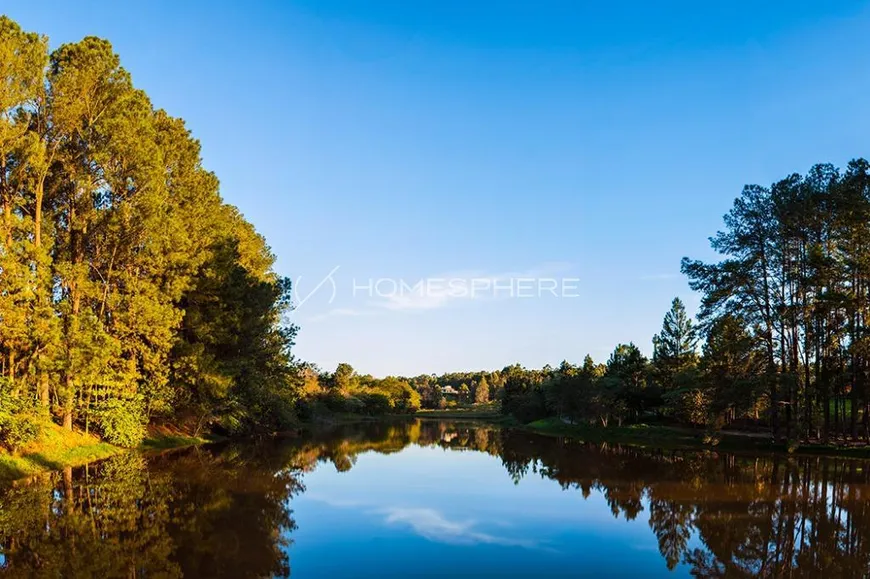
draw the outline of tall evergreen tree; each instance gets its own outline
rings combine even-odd
[[[666,390],[674,388],[677,374],[696,364],[697,360],[697,346],[698,338],[691,319],[687,314],[683,303],[678,297],[673,300],[671,308],[664,317],[662,331],[653,338],[653,365],[655,372],[655,376],[661,386]]]

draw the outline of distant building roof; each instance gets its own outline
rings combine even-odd
[[[440,387],[440,390],[442,394],[447,395],[458,395],[459,393],[458,391],[451,386],[447,385],[449,386]]]

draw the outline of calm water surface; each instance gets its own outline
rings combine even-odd
[[[870,462],[813,457],[745,456],[708,452],[652,452],[616,445],[592,445],[471,424],[424,421],[348,427],[308,438],[273,440],[260,444],[209,446],[148,457],[131,453],[88,466],[25,481],[0,490],[0,575],[14,577],[172,578],[177,577],[652,577],[865,577],[870,571]]]

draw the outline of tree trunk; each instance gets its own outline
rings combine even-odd
[[[47,373],[40,370],[38,380],[38,398],[42,406],[48,407],[49,403],[49,377]]]
[[[39,178],[35,191],[34,216],[34,245],[36,254],[34,262],[34,269],[36,288],[36,310],[41,313],[46,294],[44,291],[41,270],[42,235],[41,237],[42,224],[44,191],[44,184],[45,174]],[[38,396],[41,406],[49,407],[49,376],[42,366],[42,352],[38,351],[36,355],[36,363]],[[42,337],[37,336],[37,340]]]
[[[67,362],[69,366],[72,357],[70,351],[73,347],[71,334],[77,333],[78,327],[78,315],[80,310],[81,300],[77,281],[74,274],[69,286],[69,298],[71,302],[71,311],[66,321]],[[73,370],[68,366],[65,370],[64,375],[65,389],[63,405],[63,426],[68,430],[72,430],[75,399],[75,393],[73,375]],[[80,236],[76,230],[77,223],[74,199],[70,199],[69,224],[68,224],[70,239],[70,261],[75,266],[81,261]]]
[[[8,354],[8,375],[9,383],[12,388],[12,392],[15,397],[18,397],[20,393],[15,381],[15,368],[16,360],[15,351],[10,344],[10,348]]]
[[[67,374],[65,377],[65,384],[66,390],[63,408],[63,426],[67,431],[72,431],[73,425],[74,393],[73,385],[71,376]]]

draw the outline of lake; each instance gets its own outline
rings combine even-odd
[[[650,451],[621,445],[595,445],[478,424],[419,420],[404,422],[344,426],[314,436],[272,439],[257,443],[210,445],[147,456],[131,452],[91,465],[39,477],[0,489],[0,575],[14,577],[172,578],[177,577],[604,577],[865,577],[870,570],[870,462],[810,456],[743,455],[715,452]]]

